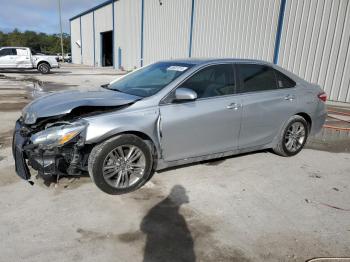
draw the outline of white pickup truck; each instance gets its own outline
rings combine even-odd
[[[48,74],[52,68],[59,68],[59,64],[57,61],[55,56],[39,55],[33,55],[30,48],[24,47],[0,47],[0,70],[3,69],[36,69],[43,74]]]

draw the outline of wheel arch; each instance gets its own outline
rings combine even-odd
[[[100,144],[112,138],[117,136],[129,134],[130,135],[134,135],[140,138],[146,142],[147,143],[148,143],[152,150],[153,157],[155,162],[155,166],[156,168],[157,161],[160,155],[160,151],[159,146],[153,138],[144,132],[139,131],[135,130],[125,130],[127,131],[122,131],[110,134],[107,135],[91,144],[93,146],[97,146],[95,145]]]
[[[296,114],[294,114],[302,117],[306,120],[306,121],[308,125],[309,132],[310,132],[312,125],[312,120],[309,114],[308,114],[304,112],[300,112]]]
[[[110,136],[105,136],[104,138],[93,144],[86,144],[92,148],[88,156],[88,171],[91,178],[98,188],[106,193],[116,195],[120,194],[124,194],[135,190],[139,188],[149,181],[154,174],[157,167],[158,159],[155,157],[156,151],[155,147],[152,148],[149,146],[154,144],[150,136],[142,132],[136,131],[127,131],[123,132],[120,132]],[[104,160],[111,147],[113,151],[116,147],[114,142],[117,140],[123,140],[123,135],[127,136],[128,141],[135,141],[136,136],[138,141],[137,145],[142,148],[149,147],[149,152],[147,152],[148,158],[149,160],[144,167],[144,172],[140,178],[135,183],[131,184],[127,183],[127,187],[115,187],[106,181],[101,174],[101,168],[103,168]],[[127,142],[124,139],[124,142],[117,142],[117,146],[126,145]],[[140,140],[142,140],[142,145],[140,144]],[[108,147],[106,152],[106,146]]]
[[[281,134],[281,133],[284,129],[290,118],[294,116],[299,116],[305,119],[308,125],[308,130],[310,134],[312,124],[312,120],[309,114],[306,113],[301,111],[302,112],[294,113],[296,114],[289,116],[291,117],[285,120],[287,121],[283,122],[283,123],[278,131],[278,132],[274,138],[273,139],[271,143],[272,147],[274,144],[275,146],[277,142],[278,144],[279,135],[277,134]]]
[[[52,68],[50,63],[49,62],[45,60],[40,60],[42,61],[37,62],[37,64],[36,68],[39,68],[40,65],[44,63],[48,65],[49,65],[50,69]]]

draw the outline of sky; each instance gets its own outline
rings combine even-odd
[[[11,31],[15,28],[17,28],[21,31],[32,30],[30,31],[42,32],[50,34],[60,32],[59,25],[58,4],[58,0],[0,0],[0,30],[6,32]],[[69,33],[69,19],[77,14],[106,1],[107,0],[61,0],[63,32]]]

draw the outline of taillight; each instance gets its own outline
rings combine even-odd
[[[324,102],[326,102],[327,98],[327,94],[324,92],[320,92],[322,93],[319,93],[317,97]]]

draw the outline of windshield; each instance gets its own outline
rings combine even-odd
[[[147,97],[152,95],[158,92],[193,66],[192,64],[183,63],[167,62],[161,62],[152,64],[129,74],[120,79],[115,82],[111,83],[108,87],[110,89],[119,91],[125,93],[143,97]]]

